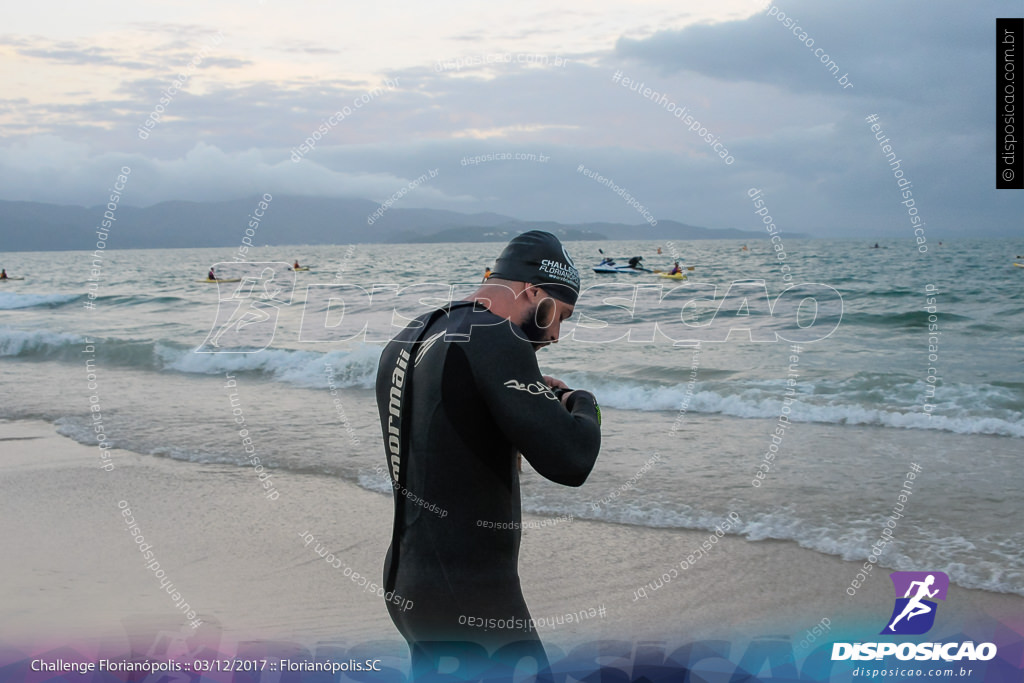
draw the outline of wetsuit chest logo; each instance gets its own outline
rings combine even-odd
[[[557,396],[548,386],[541,382],[535,382],[530,384],[526,384],[514,379],[510,379],[503,384],[510,389],[522,391],[534,395],[542,395],[552,400],[558,400]]]

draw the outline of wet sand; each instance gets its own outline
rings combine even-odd
[[[274,474],[279,498],[269,499],[251,467],[196,464],[114,450],[113,471],[100,470],[97,450],[63,437],[44,421],[0,422],[0,506],[5,552],[0,554],[0,575],[4,576],[0,644],[34,649],[70,644],[126,641],[126,631],[148,620],[185,634],[218,632],[221,644],[264,639],[297,643],[309,648],[324,642],[402,641],[379,599],[314,552],[320,543],[343,565],[378,582],[390,535],[391,499],[333,477],[287,473]],[[532,514],[523,519],[539,526],[524,529],[520,565],[523,588],[534,619],[545,622],[538,629],[545,644],[564,650],[578,643],[606,639],[688,642],[713,637],[735,640],[764,635],[790,635],[795,644],[824,617],[833,631],[880,629],[894,602],[887,569],[878,568],[852,598],[845,591],[860,565],[800,548],[794,543],[725,537],[684,572],[642,598],[636,591],[676,566],[710,537],[707,531],[655,529],[578,520],[556,522]],[[1007,623],[1024,612],[1024,597],[951,587],[936,621],[935,633],[956,633],[962,624],[986,615]],[[154,556],[148,561],[134,541],[125,508]],[[183,603],[204,623],[192,631]],[[164,573],[162,580],[150,566],[155,559]],[[604,608],[604,616],[589,617],[590,609]],[[565,614],[588,615],[574,624]],[[176,599],[160,581],[173,582]],[[307,547],[303,534],[316,537]]]

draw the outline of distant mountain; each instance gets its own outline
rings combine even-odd
[[[606,240],[606,235],[584,229],[547,223],[541,225],[525,222],[514,222],[492,227],[477,227],[469,226],[444,229],[427,235],[416,236],[411,234],[406,241],[418,243],[469,242],[506,242],[525,230],[543,229],[559,237],[561,241]]]
[[[145,208],[118,206],[106,241],[109,248],[153,248],[232,247],[238,245],[252,223],[256,224],[251,240],[255,245],[494,241],[500,243],[525,230],[540,229],[550,231],[565,240],[694,239],[760,239],[764,234],[730,229],[707,229],[667,220],[659,221],[657,226],[608,223],[563,224],[549,221],[523,221],[493,213],[464,214],[445,210],[391,208],[369,225],[366,218],[378,209],[378,203],[360,199],[302,197],[281,195],[272,198],[262,216],[254,215],[261,197],[215,202],[168,201]],[[94,250],[105,207],[85,207],[0,200],[0,251]]]

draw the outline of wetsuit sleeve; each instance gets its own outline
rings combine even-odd
[[[508,441],[515,445],[536,471],[549,480],[568,486],[579,486],[584,483],[595,463],[600,447],[600,430],[597,404],[592,394],[579,390],[571,397],[568,408],[564,407],[544,381],[538,366],[535,353],[529,343],[519,339],[507,327],[503,329],[474,329],[473,335],[481,334],[465,347],[474,381],[495,421]]]

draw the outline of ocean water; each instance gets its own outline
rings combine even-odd
[[[1019,523],[1024,476],[1020,461],[1024,434],[1024,269],[1012,267],[1012,255],[1024,253],[1024,241],[983,241],[930,244],[926,254],[908,241],[885,241],[878,250],[860,241],[786,240],[784,260],[765,242],[708,241],[670,244],[651,241],[568,243],[588,290],[558,344],[539,352],[542,371],[597,394],[604,414],[602,457],[585,487],[570,490],[544,481],[526,465],[523,477],[524,510],[625,524],[710,530],[733,512],[742,520],[729,531],[753,542],[774,538],[863,563],[898,503],[900,511],[878,564],[897,570],[943,570],[959,585],[1024,595],[1024,531]],[[452,284],[468,293],[501,249],[500,243],[265,247],[250,252],[251,261],[314,263],[277,294],[276,319],[250,326],[247,347],[228,334],[217,349],[206,340],[218,319],[219,298],[239,298],[237,285],[198,283],[212,264],[232,259],[230,249],[103,251],[95,273],[91,252],[3,253],[1,265],[26,280],[0,284],[0,419],[43,418],[80,443],[97,444],[95,413],[109,444],[147,456],[250,466],[238,429],[243,426],[285,501],[290,471],[342,478],[390,496],[372,388],[380,349],[393,331],[394,288],[426,283],[399,300],[406,318]],[[599,248],[618,258],[641,254],[650,268],[669,268],[674,254],[694,269],[682,284],[648,274],[599,276],[588,269],[600,260]],[[898,499],[913,463],[919,469],[902,504]],[[836,579],[835,591],[846,590],[852,575]],[[636,579],[624,576],[623,591],[631,591]],[[328,292],[345,298],[328,307]]]

